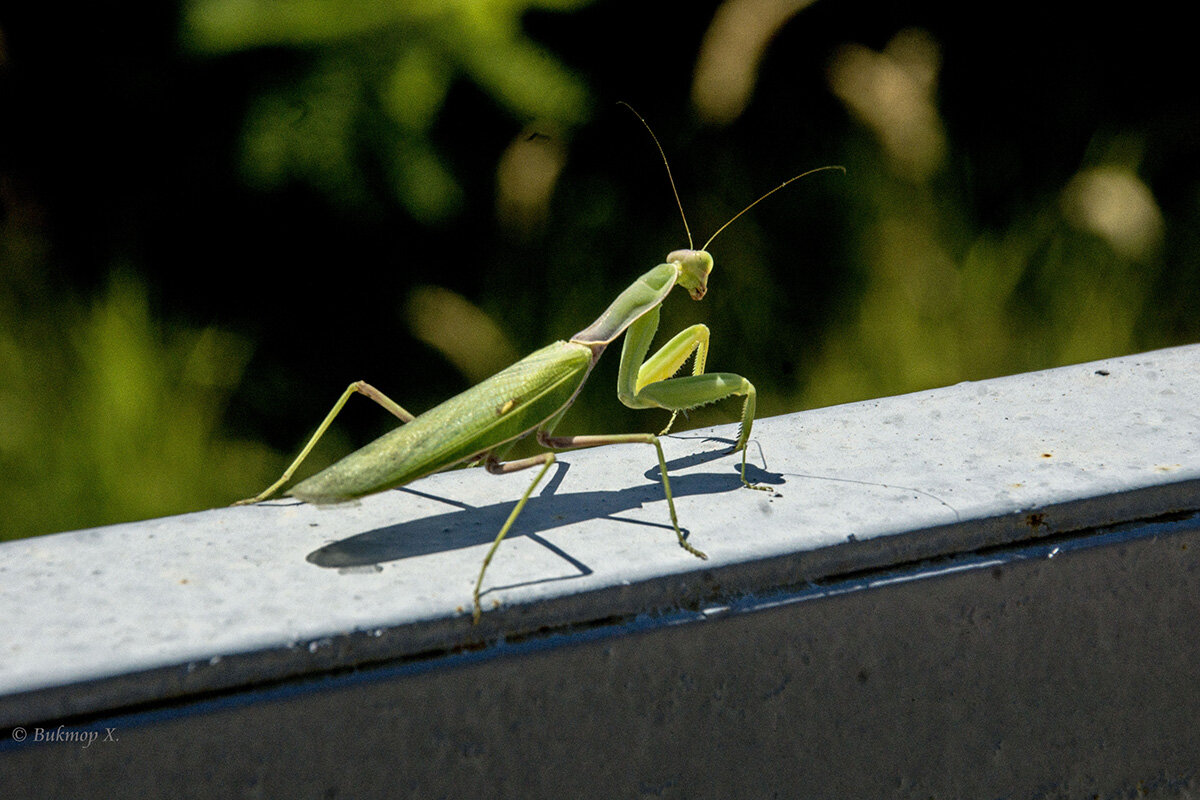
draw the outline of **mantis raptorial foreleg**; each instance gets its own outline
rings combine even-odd
[[[352,394],[360,394],[376,402],[403,422],[411,422],[415,416],[374,387],[362,380],[350,384],[324,419],[306,445],[277,481],[256,496],[238,501],[234,505],[252,504],[267,499],[273,495],[291,478],[295,471],[306,458],[340,412]]]
[[[745,478],[746,446],[756,410],[756,393],[752,384],[741,376],[731,373],[704,373],[709,337],[708,329],[702,325],[691,326],[674,337],[652,357],[644,359],[659,322],[659,308],[654,308],[629,326],[626,332],[618,380],[618,395],[623,403],[632,408],[661,408],[673,412],[667,430],[680,412],[734,396],[744,396],[739,435],[731,452],[742,451],[741,482],[747,487],[764,491],[774,490],[751,483]],[[679,378],[669,377],[682,366],[694,348],[696,355],[693,375]],[[635,366],[637,378],[633,380]]]
[[[668,379],[675,375],[694,351],[695,355],[692,375],[703,375],[707,356],[710,334],[708,327],[699,323],[686,328],[670,340],[657,352],[643,363],[639,369],[634,392],[641,390],[646,385]],[[675,410],[667,424],[657,435],[664,436],[670,431],[680,411]]]
[[[734,446],[729,452],[742,451],[741,480],[746,487],[764,491],[774,491],[769,488],[750,483],[745,477],[746,461],[746,443],[755,414],[756,394],[753,385],[743,377],[732,373],[704,373],[706,374],[671,379],[648,385],[635,396],[651,405],[676,412],[691,409],[733,396],[744,396],[739,434]]]

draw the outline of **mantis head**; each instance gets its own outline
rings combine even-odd
[[[688,291],[693,300],[699,300],[703,298],[707,290],[707,279],[713,267],[713,260],[710,254],[704,250],[683,249],[670,252],[666,259],[667,263],[675,265],[678,271],[677,283]]]
[[[677,250],[668,254],[666,261],[677,268],[677,284],[685,288],[694,300],[701,300],[707,292],[707,279],[713,267],[713,259],[706,249],[717,236],[736,220],[756,205],[793,182],[808,175],[825,170],[839,170],[845,173],[845,168],[840,166],[824,166],[795,175],[761,196],[733,216],[718,229],[699,250],[693,249],[693,239],[665,153],[657,137],[644,118],[626,102],[619,102],[638,118],[649,133],[662,158],[669,182],[682,218],[690,248]]]

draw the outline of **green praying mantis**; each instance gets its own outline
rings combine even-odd
[[[650,269],[625,289],[591,325],[569,338],[546,346],[464,392],[417,416],[411,413],[366,382],[356,380],[344,392],[297,457],[277,481],[255,497],[239,501],[238,505],[260,502],[276,494],[292,476],[353,394],[366,395],[402,421],[402,425],[291,488],[287,494],[308,503],[327,504],[347,501],[400,486],[461,464],[482,464],[491,474],[505,474],[540,466],[537,475],[511,511],[484,558],[473,590],[473,622],[478,625],[482,611],[480,598],[486,570],[532,494],[556,459],[554,452],[619,443],[645,443],[655,448],[671,522],[681,548],[703,560],[708,556],[688,542],[679,525],[660,438],[669,432],[679,413],[734,396],[743,397],[740,428],[730,454],[742,451],[741,482],[747,488],[771,491],[746,480],[746,446],[755,416],[756,392],[750,381],[737,374],[705,372],[710,330],[700,323],[684,329],[647,359],[660,316],[660,306],[674,287],[682,287],[695,301],[704,298],[714,262],[707,249],[716,236],[750,208],[796,180],[819,171],[843,167],[825,166],[796,175],[763,195],[722,225],[700,250],[695,248],[663,148],[646,121],[630,107],[652,136],[661,156],[687,232],[689,247],[671,252],[663,263]],[[625,336],[619,368],[617,396],[624,405],[636,409],[660,408],[671,412],[670,420],[660,434],[554,435],[553,430],[574,401],[605,348],[624,332]],[[514,461],[502,460],[512,445],[532,432],[547,452]],[[693,355],[692,375],[674,377]]]

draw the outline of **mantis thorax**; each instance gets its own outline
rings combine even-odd
[[[713,267],[713,257],[706,250],[681,249],[669,253],[666,258],[667,263],[675,265],[678,271],[677,284],[686,289],[694,300],[699,300],[703,298],[707,290],[707,279]]]

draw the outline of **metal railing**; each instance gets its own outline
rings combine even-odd
[[[483,554],[531,476],[460,469],[346,506],[319,508],[284,500],[0,544],[0,794],[83,796],[617,796],[1010,797],[1174,794],[1198,780],[1200,635],[1200,346],[1190,346],[761,420],[755,425],[748,476],[774,492],[743,490],[728,428],[686,432],[663,440],[681,524],[707,562],[679,548],[668,517],[652,447],[634,444],[566,453],[527,507],[487,572],[482,624],[470,624],[471,591]]]

